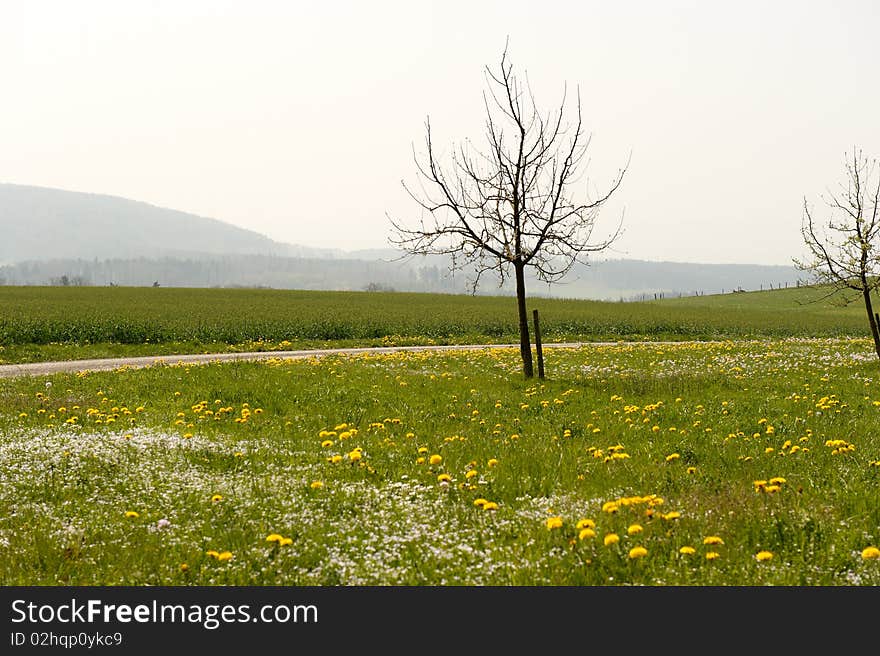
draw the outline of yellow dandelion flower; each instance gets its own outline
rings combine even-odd
[[[233,558],[233,554],[229,551],[223,551],[217,555],[217,560],[222,562],[223,561],[227,561],[232,559]]]
[[[676,511],[671,511],[661,515],[664,520],[672,520],[679,519],[681,516],[680,512]]]
[[[628,527],[627,531],[628,535],[633,535],[643,532],[643,527],[638,524],[633,524]]]
[[[437,454],[434,454],[430,456],[429,460],[429,464],[432,465],[437,465],[441,464],[443,459],[441,455]]]
[[[282,538],[283,537],[279,534],[275,533],[271,533],[264,539],[268,542],[279,542]]]
[[[596,537],[596,532],[592,528],[586,527],[579,531],[578,538],[582,540]]]
[[[724,543],[721,537],[715,536],[707,536],[703,541],[703,545],[723,545]]]
[[[180,571],[183,572],[187,572],[189,568],[188,564],[186,563],[181,563],[180,566]]]
[[[603,542],[605,546],[610,546],[619,542],[620,538],[616,533],[610,533],[604,536]]]
[[[310,486],[311,489],[319,489],[324,487],[324,483],[321,481],[316,480],[311,483]]]
[[[354,450],[348,453],[348,457],[350,461],[355,462],[362,460],[362,452],[358,450]]]
[[[608,501],[603,504],[602,509],[603,512],[612,513],[616,513],[619,509],[619,503],[612,501]]]
[[[483,498],[478,498],[473,501],[473,505],[477,507],[481,507],[483,506],[487,503],[489,503],[487,499]]]
[[[499,462],[496,458],[492,458],[487,461],[487,466],[491,468],[497,466]]]
[[[292,538],[286,537],[282,537],[278,542],[279,546],[286,546],[292,544],[293,541]]]
[[[417,458],[415,462],[420,465],[425,463],[425,458],[420,456],[420,457]]]
[[[218,502],[222,501],[223,499],[222,495],[218,494],[214,494],[211,498],[211,502],[215,503]]]
[[[322,441],[321,446],[323,448],[328,448],[332,446],[333,446],[334,442],[333,441],[328,439],[329,440],[326,440]]]
[[[487,502],[482,506],[484,510],[496,510],[500,507],[499,506],[496,502],[490,502]]]
[[[756,553],[755,557],[758,562],[763,562],[771,560],[773,557],[773,553],[769,551],[763,550]]]
[[[680,454],[676,453],[674,453],[667,455],[665,459],[667,463],[676,460],[680,458]]]
[[[478,475],[478,471],[473,469],[466,472],[465,477],[468,480]]]
[[[686,473],[688,474],[692,474],[696,473],[697,469],[697,468],[693,466],[689,466],[688,468],[687,466]]]
[[[444,473],[437,475],[437,479],[439,483],[449,483],[451,480],[451,476],[448,474]]]
[[[343,458],[344,457],[338,454],[334,454],[336,455],[331,456],[329,460],[331,463],[336,464],[342,461]]]
[[[873,559],[880,559],[880,549],[873,546],[869,546],[863,550],[861,554],[862,558],[866,560]]]
[[[679,549],[679,553],[683,555],[692,555],[696,553],[696,549],[690,546],[684,546]]]
[[[629,551],[628,556],[631,559],[637,559],[642,557],[647,556],[648,552],[647,549],[641,546],[636,546]]]
[[[213,558],[217,558],[219,556],[219,552],[215,550],[208,550],[207,552],[206,550],[206,555]]]
[[[595,528],[596,525],[593,519],[584,518],[584,519],[579,519],[575,527],[579,530],[586,528]]]
[[[124,513],[126,518],[137,518],[139,517],[139,513],[135,511],[127,511]]]
[[[720,554],[716,552],[712,551],[708,552],[707,552],[705,556],[706,560],[714,560],[720,558]]]
[[[546,523],[547,529],[549,530],[561,528],[563,526],[563,522],[562,518],[558,516],[547,518]]]

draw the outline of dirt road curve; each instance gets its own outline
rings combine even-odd
[[[235,353],[201,354],[190,354],[62,361],[4,365],[0,365],[0,378],[30,375],[35,376],[66,372],[111,370],[124,366],[133,367],[144,367],[157,364],[202,363],[238,360],[256,360],[274,358],[304,358],[336,354],[385,353],[404,351],[483,349],[496,348],[518,348],[518,344],[491,344],[487,345],[451,345],[345,348]],[[542,348],[579,347],[581,343],[563,343],[544,344]]]

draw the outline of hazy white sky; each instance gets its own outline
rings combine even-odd
[[[219,219],[295,244],[350,249],[388,246],[388,213],[402,219],[419,215],[400,183],[416,179],[411,147],[422,145],[425,118],[430,115],[437,145],[483,136],[483,66],[496,64],[508,35],[513,65],[527,72],[541,107],[558,105],[564,83],[581,88],[586,128],[592,135],[589,181],[600,189],[632,155],[625,181],[599,219],[596,235],[613,228],[625,208],[624,234],[605,256],[677,261],[787,264],[804,250],[799,232],[804,195],[811,200],[843,180],[844,155],[855,145],[880,158],[880,2],[851,0],[812,2],[517,1],[293,2],[0,0],[0,181],[116,195]]]

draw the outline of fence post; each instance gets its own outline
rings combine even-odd
[[[536,308],[533,312],[535,337],[535,341],[538,367],[538,374],[540,379],[544,379],[545,377],[543,354],[540,328],[538,311]]]

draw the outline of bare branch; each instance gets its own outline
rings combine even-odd
[[[524,268],[532,266],[539,279],[549,282],[560,281],[577,262],[584,262],[586,255],[607,249],[621,234],[622,220],[605,240],[591,239],[600,209],[620,187],[630,161],[616,174],[607,190],[592,200],[586,185],[581,184],[590,139],[586,137],[582,119],[581,95],[578,91],[571,123],[567,123],[568,87],[564,85],[561,101],[551,112],[540,111],[527,76],[523,85],[513,67],[506,42],[497,66],[484,68],[487,87],[483,94],[483,106],[486,114],[483,149],[475,148],[469,139],[455,147],[445,167],[436,158],[430,120],[426,121],[425,154],[415,158],[419,182],[418,188],[402,184],[423,214],[414,227],[389,218],[394,232],[390,242],[411,253],[452,256],[454,266],[471,267],[474,273],[472,289],[474,294],[483,275],[494,272],[502,283],[512,273],[516,280],[521,334],[521,347],[525,363],[527,357],[528,325],[525,310]]]
[[[845,167],[846,177],[838,193],[829,193],[822,197],[829,211],[828,221],[821,225],[815,220],[813,213],[805,198],[801,232],[811,258],[805,261],[796,259],[792,261],[798,269],[809,273],[814,283],[828,285],[831,297],[843,290],[855,291],[863,297],[876,352],[880,359],[880,332],[872,306],[871,293],[880,286],[880,221],[880,177],[873,181],[877,171],[876,160],[870,161],[854,148],[851,156],[847,155]]]

